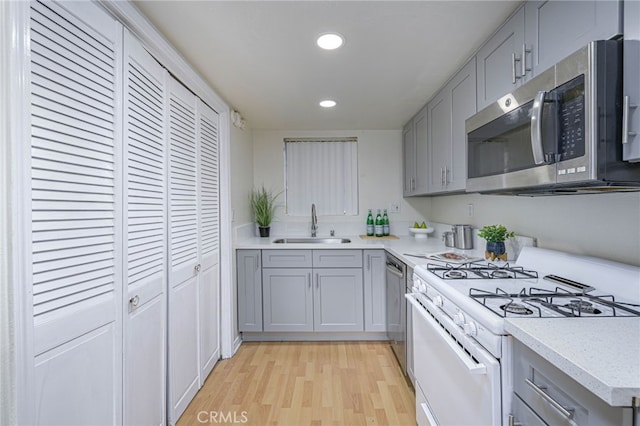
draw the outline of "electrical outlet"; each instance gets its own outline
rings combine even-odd
[[[471,203],[470,203],[467,205],[468,209],[468,217],[470,217],[470,218],[474,216],[474,205]]]
[[[399,203],[395,202],[396,203],[391,203],[389,206],[389,213],[399,213],[400,211],[400,207]]]

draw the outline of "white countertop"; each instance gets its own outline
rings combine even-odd
[[[511,318],[506,320],[505,330],[518,340],[563,371],[610,405],[615,406],[630,406],[632,397],[640,397],[640,317],[616,318],[584,318],[577,320],[573,318]]]
[[[283,244],[273,243],[272,241],[279,238],[288,238],[285,236],[274,235],[267,238],[253,237],[242,239],[237,242],[235,246],[236,249],[302,249],[306,250],[311,249],[385,249],[390,253],[404,262],[408,266],[412,268],[419,264],[423,264],[428,263],[428,260],[410,256],[406,256],[405,253],[416,255],[423,255],[448,250],[456,250],[452,248],[447,248],[441,240],[437,238],[431,237],[424,239],[417,239],[412,236],[401,236],[396,240],[377,240],[363,239],[358,235],[340,235],[335,238],[349,238],[352,242],[341,244],[322,244],[314,243],[306,244],[302,243],[288,244]],[[476,255],[478,254],[469,250],[463,252]]]

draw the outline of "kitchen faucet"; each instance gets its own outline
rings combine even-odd
[[[315,203],[312,203],[311,210],[311,237],[316,237],[317,235],[318,225],[317,221],[316,208]]]

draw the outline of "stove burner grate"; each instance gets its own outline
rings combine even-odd
[[[485,266],[472,263],[465,264],[455,264],[457,265],[447,264],[443,265],[439,264],[427,264],[427,270],[439,277],[443,279],[515,279],[538,278],[537,271],[527,270],[519,266],[511,266],[507,263],[503,265],[498,265],[490,263]]]
[[[511,302],[500,306],[500,308],[507,313],[522,315],[532,315],[533,311],[525,306],[519,303],[515,302]]]
[[[508,278],[512,276],[506,271],[502,270],[497,270],[491,273],[491,275],[492,278]]]
[[[458,270],[452,270],[450,271],[445,271],[444,276],[448,279],[458,279],[467,278],[467,276],[466,272]]]
[[[572,299],[566,304],[564,306],[570,309],[579,313],[585,313],[597,315],[602,313],[602,311],[594,307],[593,303],[578,299]]]

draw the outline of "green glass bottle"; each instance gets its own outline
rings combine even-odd
[[[375,232],[375,236],[377,237],[381,237],[384,235],[383,232],[383,226],[381,213],[379,208],[375,219],[375,227],[374,225]]]
[[[366,235],[369,236],[374,236],[374,222],[371,209],[368,209],[368,213],[366,221]]]
[[[385,236],[389,236],[390,234],[390,227],[389,220],[386,208],[384,211],[384,213],[382,218],[383,224],[383,235]]]

